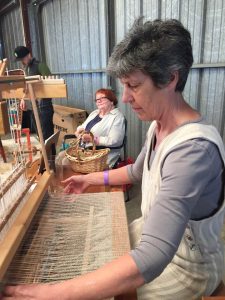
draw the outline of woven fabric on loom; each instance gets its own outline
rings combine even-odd
[[[126,215],[122,192],[115,192],[111,193],[104,193],[73,195],[63,195],[51,197],[45,197],[34,219],[24,240],[8,270],[3,282],[14,284],[38,282],[56,282],[75,277],[94,270],[115,258],[126,253],[129,249],[129,242]]]

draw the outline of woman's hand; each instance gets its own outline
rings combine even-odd
[[[24,111],[26,111],[26,104],[24,99],[22,98],[20,102],[20,109]]]
[[[82,134],[83,131],[84,133],[84,128],[80,128],[75,131],[75,135],[78,137],[81,133]]]
[[[87,143],[92,142],[92,137],[89,133],[85,133],[84,135],[83,133],[82,140],[83,142]]]
[[[77,194],[81,194],[89,185],[89,182],[88,184],[86,179],[85,181],[85,175],[76,175],[72,176],[63,181],[62,180],[62,184],[66,185],[64,189],[64,192],[68,194],[73,193]]]
[[[67,300],[66,295],[63,296],[63,290],[59,284],[49,285],[51,284],[33,284],[31,285],[26,285],[10,286],[6,286],[3,291],[0,295],[0,300],[52,300]]]

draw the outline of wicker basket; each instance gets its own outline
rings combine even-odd
[[[81,135],[77,140],[75,145],[67,149],[65,152],[66,157],[68,158],[71,164],[71,166],[74,172],[83,173],[87,174],[88,173],[96,172],[101,171],[108,169],[107,160],[110,149],[108,148],[97,150],[96,151],[96,146],[94,142],[94,138],[93,134],[88,132],[91,135],[92,139],[93,148],[92,150],[86,149],[81,148],[79,145],[82,138],[83,134],[88,133],[84,131]]]

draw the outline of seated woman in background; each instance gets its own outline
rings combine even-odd
[[[125,119],[123,115],[120,111],[116,106],[118,101],[115,95],[112,90],[103,88],[96,91],[95,96],[95,100],[97,109],[92,112],[88,117],[83,124],[78,127],[75,133],[77,137],[84,131],[92,132],[94,136],[94,141],[96,145],[96,148],[101,148],[105,147],[110,149],[107,162],[109,166],[109,168],[113,168],[120,156],[122,146],[125,134]],[[91,142],[91,134],[83,134],[82,139],[83,142],[87,143]],[[62,164],[69,164],[69,160],[65,158],[64,153],[59,155],[61,157],[62,161]],[[64,158],[62,160],[62,156],[62,154]]]

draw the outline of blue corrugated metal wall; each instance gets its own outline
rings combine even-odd
[[[189,0],[185,1],[177,0],[115,0],[115,11],[110,12],[114,18],[116,43],[121,40],[137,16],[143,15],[147,21],[159,18],[177,18],[190,30],[192,36],[194,57],[194,65],[191,71],[184,93],[185,99],[194,107],[200,110],[203,115],[218,128],[225,142],[225,121],[224,117],[225,107],[225,86],[224,82],[225,72],[225,2],[221,0]],[[109,86],[109,81],[105,73],[108,56],[108,37],[114,33],[109,29],[108,18],[108,1],[104,0],[49,0],[44,3],[40,12],[40,19],[43,27],[44,47],[47,62],[53,73],[57,73],[66,79],[69,95],[68,99],[58,101],[66,105],[84,108],[90,112],[94,108],[93,95],[96,89]],[[13,61],[12,51],[16,45],[23,42],[21,19],[19,9],[15,9],[2,17],[0,21],[3,31],[3,38],[4,46],[12,67],[17,67]],[[146,132],[149,124],[140,122],[130,108],[120,103],[119,106],[124,113],[128,121],[128,153],[135,158],[144,142]],[[40,46],[35,33],[34,18],[30,17],[32,36],[32,44],[35,54]],[[122,86],[116,82],[116,93],[120,98],[122,91]]]
[[[221,0],[208,1],[204,0],[197,1],[193,0],[182,1],[176,0],[144,0],[140,1],[130,0],[116,0],[116,42],[120,41],[128,30],[130,26],[139,15],[143,15],[146,20],[163,19],[175,18],[181,21],[189,30],[192,36],[192,40],[194,57],[194,65],[190,73],[184,93],[185,100],[198,110],[208,119],[207,120],[216,126],[225,140],[225,92],[225,86],[224,82],[225,72],[225,2]],[[128,108],[124,108],[124,112],[127,116],[129,125],[128,136],[128,147],[131,154],[135,156],[144,142],[148,124],[139,123],[133,113]],[[121,87],[118,83],[117,88],[121,96],[122,92]],[[132,136],[135,136],[137,142],[133,143]]]
[[[108,50],[107,37],[108,33],[107,18],[107,2],[103,0],[81,1],[77,0],[73,1],[57,0],[49,1],[44,6],[42,12],[42,22],[44,30],[44,37],[46,54],[46,58],[51,68],[54,73],[59,73],[65,78],[68,85],[69,96],[66,104],[70,106],[82,107],[89,111],[94,110],[94,104],[93,100],[94,92],[99,88],[108,86],[108,79],[105,72],[108,54]],[[63,99],[61,103],[66,102]]]
[[[24,44],[23,28],[22,21],[21,13],[20,12],[19,7],[18,7],[5,14],[0,16],[0,23],[3,41],[4,47],[9,64],[9,69],[14,69],[18,67],[18,65],[14,62],[15,56],[14,58],[13,52],[15,48],[15,45]]]

